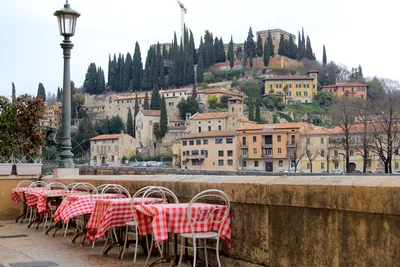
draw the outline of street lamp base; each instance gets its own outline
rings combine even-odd
[[[59,165],[58,163],[59,168],[75,168],[75,164],[72,159],[73,158],[65,158],[67,159],[63,159],[59,160]]]

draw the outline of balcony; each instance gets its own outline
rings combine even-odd
[[[295,148],[296,147],[296,143],[294,142],[290,142],[288,143],[287,144],[287,148]]]
[[[273,155],[271,154],[262,154],[262,157],[265,158],[273,158]]]
[[[184,155],[183,154],[182,159],[204,159],[207,157],[204,155]]]
[[[262,148],[273,148],[273,144],[271,142],[270,144],[264,143],[266,144],[262,144]]]
[[[242,144],[239,146],[242,148],[248,148],[248,144],[246,143]]]

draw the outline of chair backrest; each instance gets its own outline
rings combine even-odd
[[[18,184],[16,187],[17,188],[24,187],[28,187],[34,182],[29,180],[25,180],[23,181],[22,181],[19,183]]]
[[[92,194],[101,194],[102,190],[106,187],[112,184],[103,184],[98,186],[94,189],[96,190],[93,190]]]
[[[216,189],[210,189],[201,192],[194,196],[188,205],[188,209],[187,214],[191,229],[192,233],[196,232],[195,231],[195,225],[198,224],[206,223],[210,221],[215,224],[219,224],[218,234],[220,234],[224,223],[228,216],[230,211],[230,201],[227,195],[223,191]],[[195,206],[200,202],[209,204],[213,203],[216,206],[210,205],[203,205]],[[220,206],[226,206],[224,208]]]
[[[143,195],[142,200],[142,204],[149,204],[147,199],[145,198],[160,198],[164,200],[163,204],[164,203],[179,203],[179,201],[176,195],[169,189],[165,187],[159,186],[150,186]]]
[[[134,221],[137,222],[137,218],[136,211],[134,208],[135,203],[135,199],[138,198],[143,197],[145,193],[146,193],[148,189],[152,188],[152,186],[148,186],[144,187],[135,192],[132,197],[130,202],[130,206],[132,213],[134,216]]]
[[[114,193],[118,194],[117,198],[122,198],[124,194],[127,198],[131,198],[131,196],[128,190],[124,187],[120,185],[116,184],[110,184],[103,188],[103,189],[101,192],[102,195],[104,195],[107,193]]]
[[[75,195],[90,194],[97,188],[92,185],[93,184],[87,183],[77,183],[71,188],[70,193],[70,195]]]
[[[64,184],[59,182],[51,182],[53,183],[49,183],[45,188],[45,190],[57,190],[57,189],[66,191],[67,189],[68,191],[68,187]]]
[[[76,185],[81,183],[79,182],[73,182],[69,184],[68,183],[67,187],[69,190],[73,190],[71,189]]]
[[[34,188],[41,188],[42,190],[46,190],[45,189],[48,184],[46,182],[40,181],[36,181],[38,182],[33,182],[33,183],[29,185],[28,190]]]

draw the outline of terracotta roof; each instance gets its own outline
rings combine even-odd
[[[143,115],[146,116],[160,116],[161,111],[159,110],[142,110]]]
[[[101,135],[94,137],[90,139],[91,141],[94,140],[103,140],[114,139],[118,139],[124,135],[122,134],[109,134],[107,135]]]
[[[241,95],[236,93],[232,91],[221,88],[209,88],[207,89],[203,89],[197,90],[197,94],[222,94],[236,96],[241,96]],[[189,93],[192,94],[192,93],[193,92]]]
[[[263,81],[267,81],[284,80],[313,80],[315,79],[307,76],[302,76],[298,75],[290,76],[286,75],[288,76],[275,76],[263,79]]]
[[[227,112],[212,112],[208,113],[199,113],[193,116],[192,119],[197,120],[215,119],[218,119],[227,118],[229,113]]]
[[[168,117],[168,118],[170,122],[182,122],[185,121],[181,119],[178,115],[174,114]]]
[[[187,130],[186,126],[169,126],[168,129],[171,130]]]
[[[186,92],[190,90],[189,88],[181,88],[177,89],[174,89],[160,90],[160,94],[162,93],[166,93],[181,92]]]
[[[342,131],[339,126],[334,128],[329,128],[331,129],[324,128],[320,128],[311,130],[304,133],[304,134],[311,135],[327,135],[341,133]]]
[[[129,96],[115,96],[115,100],[129,100],[136,99],[136,95],[133,95]],[[138,99],[143,99],[145,98],[145,94],[138,94]],[[151,94],[152,93],[148,94],[149,101],[151,98]]]
[[[229,98],[228,101],[233,100],[238,100],[243,101],[243,99],[241,98],[235,97],[231,97],[233,98]]]
[[[245,125],[241,127],[238,129],[239,131],[248,130],[263,130],[269,128],[272,130],[279,129],[299,128],[303,126],[308,123],[300,122],[293,122],[291,123],[287,123],[267,124],[251,124]]]
[[[210,137],[216,137],[229,136],[233,136],[237,135],[236,130],[228,130],[224,131],[213,131],[191,134],[180,138],[183,139],[199,138]]]

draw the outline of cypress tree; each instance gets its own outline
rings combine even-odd
[[[199,60],[199,62],[197,66],[197,81],[198,83],[202,83],[204,78],[204,68],[203,59],[200,55]]]
[[[304,29],[302,26],[302,35],[301,42],[302,58],[303,58],[307,57],[306,44],[306,40],[304,34]]]
[[[143,67],[140,49],[139,43],[137,41],[135,44],[135,48],[132,65],[133,70],[132,77],[132,86],[133,90],[137,91],[141,86],[143,71]]]
[[[270,56],[270,51],[267,40],[266,39],[264,46],[264,55],[263,57],[264,65],[266,68],[269,64]]]
[[[84,91],[89,94],[96,94],[97,86],[97,79],[98,77],[96,65],[95,63],[90,63],[86,74],[85,79],[83,86],[84,87]]]
[[[361,65],[359,64],[358,68],[357,75],[359,78],[363,78],[363,74]]]
[[[204,65],[206,61],[205,48],[202,37],[201,38],[199,48],[199,56],[197,64],[199,64],[200,60],[200,58],[202,58],[203,66],[203,70],[205,65]]]
[[[107,82],[108,80],[108,86],[111,86],[112,82],[111,82],[113,78],[112,77],[112,63],[111,56],[109,53],[108,69],[108,77]]]
[[[193,59],[193,61],[192,59],[193,64],[197,64],[196,53],[196,51],[194,39],[192,31],[190,29],[190,53]]]
[[[136,91],[135,100],[134,113],[134,117],[135,119],[138,113],[140,108],[139,107],[138,95]],[[146,94],[147,96],[147,93]]]
[[[311,60],[315,60],[315,57],[311,46],[311,42],[309,36],[307,36],[306,54],[306,57]]]
[[[101,67],[99,67],[97,72],[96,89],[94,93],[97,94],[103,94],[105,91],[105,79],[104,72]]]
[[[143,107],[144,110],[149,110],[150,108],[148,94],[148,92],[146,92],[145,95]]]
[[[43,102],[47,101],[46,100],[46,94],[45,89],[42,83],[39,83],[37,93],[37,98],[42,98]]]
[[[236,58],[239,60],[242,60],[243,54],[243,50],[241,45],[240,44],[237,48],[236,54]]]
[[[186,83],[189,84],[194,84],[195,82],[195,75],[194,71],[193,56],[192,58],[190,54],[187,60],[187,70]]]
[[[219,50],[219,40],[216,36],[214,42],[214,56],[216,60],[214,61],[217,63],[221,62],[220,59],[220,54],[221,54]]]
[[[164,96],[162,96],[161,103],[160,121],[160,127],[161,137],[164,137],[168,131],[168,119],[166,106],[166,102]],[[192,62],[192,59],[191,60]]]
[[[185,55],[182,43],[182,40],[180,44],[180,45],[178,61],[179,62],[178,69],[178,77],[177,84],[175,85],[181,86],[185,84],[186,77],[185,76]]]
[[[119,92],[121,91],[120,76],[120,72],[122,64],[122,57],[120,52],[117,60],[116,63],[115,81],[115,91]]]
[[[57,101],[61,101],[62,97],[61,91],[60,87],[58,87],[57,92]]]
[[[302,40],[300,34],[300,30],[298,33],[298,48],[297,59],[300,60],[303,58],[302,42]]]
[[[158,85],[154,86],[152,93],[150,105],[150,110],[160,110],[161,106],[161,98],[159,92]]]
[[[243,66],[246,67],[247,63],[248,56],[247,51],[247,42],[245,39],[244,43],[243,52],[242,58],[243,62]]]
[[[135,136],[135,134],[133,119],[131,109],[129,106],[128,111],[127,120],[127,124],[126,128],[127,130],[127,134],[133,137]]]
[[[274,56],[274,52],[275,50],[272,38],[270,31],[268,31],[268,35],[267,40],[270,51],[270,56]]]
[[[251,98],[249,99],[248,114],[248,118],[250,121],[254,121],[254,110],[253,99]]]
[[[323,65],[326,65],[327,63],[327,58],[325,45],[323,45],[323,57],[322,61]]]
[[[159,68],[160,66],[159,80],[159,84],[161,88],[164,88],[165,86],[165,69],[163,59],[162,62],[160,62]]]
[[[214,42],[212,33],[211,33],[207,30],[206,30],[204,38],[205,54],[205,59],[204,64],[205,68],[207,68],[213,65],[216,61],[213,42]]]
[[[16,97],[16,90],[14,82],[12,82],[12,101],[14,104]],[[57,95],[58,97],[59,91],[59,87],[58,90]]]
[[[291,35],[290,35],[288,43],[288,54],[289,58],[294,59],[298,58],[297,57],[297,55],[298,51],[297,53],[298,48],[294,42],[293,36]]]
[[[258,34],[257,39],[257,57],[262,57],[263,55],[262,39],[260,34]]]
[[[248,34],[247,41],[247,54],[250,60],[250,67],[253,67],[253,58],[255,57],[256,53],[256,46],[254,40],[254,36],[252,32],[252,28],[250,27]]]
[[[282,34],[280,35],[280,39],[278,53],[281,56],[285,56],[287,55],[285,46],[285,42],[284,35]]]
[[[143,75],[141,83],[141,88],[145,90],[151,89],[152,85],[151,61],[152,59],[152,51],[151,47],[148,51],[146,59],[145,68],[143,72]]]
[[[261,119],[260,108],[260,103],[256,102],[255,116],[255,120],[257,123],[261,123]]]
[[[109,70],[109,77],[110,77],[108,82],[109,86],[113,91],[117,91],[117,75],[118,69],[117,71],[118,66],[116,56],[114,53],[113,59],[111,62],[111,67]]]
[[[132,62],[132,58],[129,52],[128,52],[126,56],[124,67],[123,84],[123,91],[129,91],[127,90],[132,89],[131,87],[132,81],[131,83],[132,77],[132,73],[133,75],[132,68],[133,70]]]
[[[153,56],[154,65],[153,74],[153,83],[157,84],[157,86],[159,86],[160,80],[160,72],[161,74],[160,67],[162,58],[161,55],[161,48],[159,43],[157,43],[155,52]]]
[[[233,38],[231,34],[231,39],[229,44],[228,53],[228,58],[230,62],[230,68],[232,69],[234,65],[234,53],[233,49],[234,51],[233,44]]]

